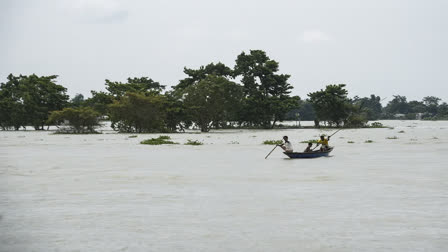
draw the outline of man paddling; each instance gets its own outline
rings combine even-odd
[[[286,152],[293,152],[293,148],[291,143],[288,141],[288,137],[286,136],[284,136],[283,139],[286,142],[282,143],[284,144],[278,145],[279,146]]]
[[[325,151],[329,149],[328,141],[329,141],[331,136],[328,136],[326,140],[324,135],[321,135],[320,138],[320,140],[318,140],[317,145],[316,147],[320,145],[322,145],[320,149],[320,151]]]

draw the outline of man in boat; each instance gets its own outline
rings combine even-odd
[[[313,150],[311,148],[313,144],[310,142],[309,141],[307,148],[303,151],[306,152],[313,152]]]
[[[324,135],[321,135],[320,138],[320,140],[318,140],[317,145],[316,147],[320,145],[322,145],[320,149],[320,151],[326,151],[330,148],[328,144],[329,139],[330,141],[330,136],[326,137],[328,138],[326,140]]]
[[[279,146],[286,152],[293,152],[293,148],[291,143],[288,141],[288,137],[286,136],[284,136],[283,139],[286,142],[282,143],[284,144],[278,145]]]

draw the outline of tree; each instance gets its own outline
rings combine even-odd
[[[96,111],[100,113],[101,115],[105,115],[107,114],[108,106],[113,103],[114,99],[112,95],[105,92],[100,91],[100,92],[95,91],[91,90],[92,97],[85,100],[84,105],[92,108]]]
[[[54,111],[50,114],[47,124],[59,125],[64,122],[68,120],[69,129],[61,130],[65,133],[78,133],[76,134],[85,133],[96,133],[95,128],[100,126],[98,118],[99,118],[100,114],[91,108],[87,107],[80,107],[78,108],[65,108],[60,111]]]
[[[15,76],[11,74],[7,77],[8,82],[0,84],[2,102],[0,104],[0,118],[2,127],[14,127],[17,131],[21,126],[32,125],[37,131],[43,128],[50,112],[57,110],[61,110],[67,103],[69,97],[66,94],[66,88],[55,83],[57,75],[45,76],[40,77],[34,74],[29,76],[19,75],[21,76]]]
[[[205,66],[201,66],[198,70],[186,68],[184,68],[184,73],[189,76],[182,80],[180,80],[179,84],[173,87],[176,90],[180,90],[188,87],[194,84],[199,82],[200,80],[204,80],[208,75],[219,76],[229,78],[233,76],[233,70],[222,63],[220,62],[215,64],[211,63]]]
[[[195,84],[192,84],[183,90],[184,97],[184,103],[187,114],[195,124],[199,126],[202,132],[208,132],[213,125],[216,128],[229,121],[235,120],[239,109],[243,95],[243,91],[241,86],[220,76],[209,75]]]
[[[439,105],[439,101],[441,101],[441,99],[437,97],[433,96],[426,96],[428,97],[424,97],[422,101],[424,101],[423,102],[427,108],[427,112],[434,116],[435,115],[437,114],[437,110]]]
[[[146,132],[163,132],[167,131],[165,124],[165,119],[166,115],[164,111],[164,107],[166,102],[165,97],[159,94],[149,94],[145,95],[137,93],[127,93],[108,106],[109,109],[110,119],[112,123],[112,128],[121,132],[135,132],[139,133]]]
[[[444,120],[448,120],[448,104],[445,102],[443,102],[443,103],[439,105],[438,110],[437,119]]]
[[[249,54],[243,52],[237,57],[234,72],[235,77],[242,76],[241,82],[244,84],[244,91],[245,99],[240,120],[245,122],[250,125],[261,126],[267,128],[274,127],[276,121],[281,120],[288,111],[298,106],[298,97],[291,98],[289,94],[292,87],[288,82],[290,75],[281,74],[277,74],[279,65],[276,61],[270,59],[263,50],[251,50]]]
[[[388,114],[407,114],[409,111],[409,104],[407,103],[407,99],[405,96],[395,95],[394,94],[394,99],[390,101],[387,105],[385,109]]]
[[[72,98],[69,102],[69,106],[72,107],[80,107],[84,105],[84,100],[85,102],[84,96],[81,94],[76,94],[75,97]]]
[[[158,83],[147,77],[142,77],[140,78],[128,78],[127,83],[115,82],[110,81],[106,79],[106,89],[112,96],[116,97],[120,97],[128,93],[137,93],[150,94],[155,93],[157,94],[164,90],[165,86]]]
[[[352,107],[347,97],[348,91],[343,87],[347,86],[344,84],[340,84],[336,85],[335,84],[331,85],[327,85],[325,89],[308,94],[310,103],[312,104],[316,112],[316,116],[318,121],[327,121],[331,124],[336,124],[337,127],[345,120],[346,120],[352,111]]]
[[[357,106],[359,106],[359,109],[363,111],[363,113],[365,113],[367,121],[368,120],[377,120],[380,118],[382,111],[382,107],[381,100],[380,96],[376,96],[372,93],[371,96],[362,98],[357,97],[357,96],[353,98],[353,102],[352,103]]]

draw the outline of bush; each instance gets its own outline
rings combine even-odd
[[[392,137],[386,137],[386,139],[398,139],[398,137],[394,136]]]
[[[108,106],[112,129],[122,132],[126,132],[130,133],[133,132],[137,133],[150,132],[167,132],[165,125],[166,114],[164,110],[164,107],[166,103],[166,99],[161,95],[156,94],[146,95],[135,93],[128,93]]]
[[[370,124],[370,127],[373,128],[383,128],[384,127],[382,123],[378,122],[374,122]]]
[[[265,140],[263,143],[263,144],[268,145],[279,145],[283,143],[283,141],[281,140]]]
[[[142,144],[154,145],[171,144],[179,144],[172,141],[170,141],[170,137],[168,136],[160,136],[157,138],[153,138],[145,140],[140,142]]]
[[[203,145],[203,143],[197,140],[190,140],[190,139],[186,141],[188,142],[183,145]]]
[[[58,130],[59,133],[73,133],[77,134],[90,133],[99,133],[94,129],[99,126],[100,126],[99,119],[100,114],[91,108],[87,107],[83,107],[79,108],[65,108],[60,111],[54,111],[50,114],[47,124],[59,125],[67,121],[67,127],[64,127]]]

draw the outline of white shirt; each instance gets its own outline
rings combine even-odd
[[[293,148],[291,143],[288,141],[287,143],[286,141],[284,145],[286,149],[284,150],[288,152],[293,152]]]

